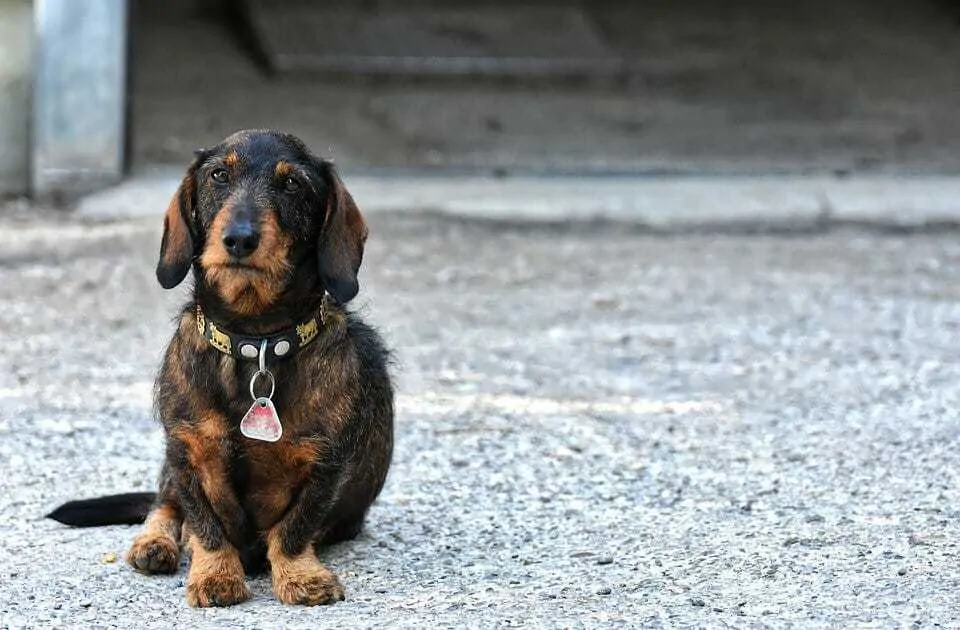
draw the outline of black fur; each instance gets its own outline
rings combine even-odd
[[[139,524],[144,521],[157,496],[155,492],[134,492],[100,497],[91,499],[70,501],[58,507],[45,516],[61,523],[77,527],[91,527],[111,525],[124,525]]]

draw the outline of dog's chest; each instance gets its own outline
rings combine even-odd
[[[259,442],[251,440],[244,440],[244,459],[246,463],[247,479],[244,503],[260,529],[267,529],[277,522],[287,510],[292,499],[309,480],[311,471],[317,456],[317,444],[311,440],[290,441],[286,438],[274,443]]]

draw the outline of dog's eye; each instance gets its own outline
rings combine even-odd
[[[297,193],[300,189],[300,184],[297,180],[292,177],[286,177],[283,182],[283,188],[284,192],[289,193]]]
[[[210,175],[211,179],[215,182],[221,184],[225,184],[228,180],[228,172],[224,168],[219,168],[212,171]]]

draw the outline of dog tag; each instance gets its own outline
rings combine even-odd
[[[246,437],[253,439],[270,442],[276,442],[282,436],[282,427],[274,405],[269,397],[256,398],[253,404],[240,423],[241,433]]]

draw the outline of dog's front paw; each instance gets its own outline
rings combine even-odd
[[[178,544],[168,536],[151,533],[146,533],[139,536],[135,539],[126,557],[126,561],[137,571],[149,574],[171,574],[176,572],[179,564],[180,550]]]
[[[276,596],[282,602],[287,604],[316,605],[328,605],[344,599],[345,592],[336,575],[324,567],[318,560],[310,565],[304,566],[299,562],[289,571],[278,572],[274,571],[273,580],[273,585]]]
[[[192,554],[190,571],[187,582],[187,603],[194,607],[229,606],[243,602],[252,596],[246,586],[244,570],[236,549],[228,544],[208,551],[195,536],[190,535],[189,544]]]
[[[251,594],[247,587],[243,576],[224,574],[215,574],[195,577],[191,576],[188,581],[187,588],[187,603],[193,607],[230,606],[243,602],[250,598]]]

